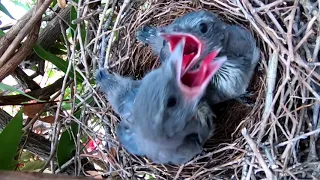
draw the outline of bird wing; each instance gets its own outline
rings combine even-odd
[[[134,80],[133,80],[129,78],[122,77],[116,74],[111,74],[106,71],[102,69],[99,69],[96,75],[96,80],[97,84],[101,87],[101,91],[105,94],[107,99],[116,113],[125,119],[127,119],[130,115],[132,111],[134,99],[140,85],[140,81]]]

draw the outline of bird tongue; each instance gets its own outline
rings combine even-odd
[[[185,96],[189,99],[193,100],[203,94],[203,93],[210,81],[210,80],[226,60],[226,57],[215,58],[221,49],[217,49],[204,58],[204,60],[200,63],[200,67],[195,70],[190,70],[200,61],[199,57],[202,50],[202,43],[194,36],[190,34],[186,33],[162,33],[161,35],[169,42],[169,46],[171,53],[176,48],[179,42],[183,39],[185,40],[183,51],[183,55],[182,62],[177,64],[177,71],[178,73],[177,78],[178,84],[181,90]]]

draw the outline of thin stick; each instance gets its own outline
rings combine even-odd
[[[285,31],[283,29],[280,24],[274,16],[271,11],[267,11],[267,14],[275,25],[282,35],[285,35]],[[255,0],[253,1],[260,5],[260,7],[264,7],[265,5],[264,3],[258,0]]]
[[[180,174],[184,167],[184,165],[181,165],[179,168],[179,169],[175,177],[174,176],[174,180],[177,180],[178,179]]]
[[[241,131],[241,132],[243,136],[247,141],[248,144],[251,148],[260,165],[262,166],[263,170],[264,170],[267,177],[267,179],[274,179],[273,176],[272,172],[271,172],[259,151],[255,143],[251,138],[248,133],[246,128],[243,128]]]
[[[287,33],[288,48],[289,54],[288,52],[288,57],[286,63],[286,77],[290,77],[289,73],[290,65],[290,64],[292,60],[293,62],[295,53],[294,55],[293,43],[292,36],[293,24],[296,11],[299,1],[300,0],[295,0],[293,9],[292,9],[290,14],[289,16],[290,20],[289,21],[289,25]]]
[[[277,148],[283,146],[284,146],[290,143],[294,143],[294,142],[299,140],[301,139],[305,139],[309,136],[319,133],[320,133],[320,128],[317,129],[312,131],[311,131],[307,133],[301,135],[295,138],[293,138],[290,140],[280,143],[277,145],[276,146]]]
[[[102,14],[104,15],[102,16],[100,21],[99,24],[97,32],[97,38],[96,36],[94,46],[93,50],[93,53],[96,54],[97,47],[100,36],[101,31],[104,18],[107,13],[108,8],[109,4],[109,1],[111,0],[107,0],[107,2],[106,3]],[[96,66],[96,60],[94,57],[93,62],[93,72],[95,72]]]
[[[85,49],[83,45],[81,33],[82,33],[81,30],[81,23],[78,23],[77,26],[78,36],[77,40],[78,39],[80,47],[81,52],[81,56],[80,56],[82,60],[82,62],[85,68],[86,77],[89,78],[90,73],[89,70],[87,61],[85,55]],[[78,2],[78,8],[79,6],[77,13],[77,18],[80,18],[80,8],[82,1],[80,0]]]
[[[305,34],[305,35],[299,42],[294,49],[295,52],[300,48],[303,43],[307,41],[308,37],[314,33],[314,32],[312,29]]]
[[[279,0],[275,1],[266,5],[262,6],[258,7],[260,8],[255,8],[255,12],[257,12],[257,13],[263,10],[269,11],[269,9],[282,3],[283,3],[283,0]]]
[[[254,161],[255,161],[255,157],[253,157],[252,156],[251,161],[247,175],[245,178],[245,180],[250,180],[252,174]]]
[[[278,61],[279,51],[274,51],[272,55],[269,60],[267,75],[267,88],[266,95],[265,106],[260,127],[261,127],[259,133],[258,138],[258,142],[260,142],[265,132],[266,127],[269,115],[270,115],[272,108],[273,97],[273,93],[275,88],[276,80],[277,69],[278,65]]]
[[[112,37],[114,37],[114,33],[121,17],[123,12],[126,7],[131,1],[132,0],[125,0],[121,7],[120,8],[119,12],[116,19],[112,30],[110,36],[107,49],[106,52],[105,60],[104,64],[104,68],[107,68],[108,66],[109,59],[109,55],[111,50],[111,46],[114,38]]]
[[[315,49],[314,49],[312,58],[313,62],[318,61],[319,61],[318,57],[318,53],[320,48],[320,35],[318,35],[316,41]]]
[[[0,58],[0,67],[2,67],[5,63],[15,51],[16,48],[25,37],[25,35],[29,33],[36,23],[42,18],[42,14],[46,11],[50,4],[51,4],[52,0],[47,0],[38,8],[37,9],[35,13],[28,22],[20,31],[18,35],[16,37],[8,47],[7,49]]]

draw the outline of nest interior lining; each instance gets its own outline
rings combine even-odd
[[[278,120],[284,117],[271,117],[278,121],[278,125],[274,125],[273,130],[269,125],[274,121],[267,121],[267,125],[263,125],[263,115],[265,110],[268,63],[274,50],[273,48],[280,41],[274,41],[266,31],[270,28],[254,20],[252,20],[254,16],[243,3],[236,1],[220,1],[208,2],[203,0],[194,2],[184,1],[147,1],[141,9],[141,3],[135,3],[127,12],[128,14],[123,19],[120,24],[123,28],[119,31],[121,38],[113,44],[110,62],[110,71],[117,72],[122,75],[135,77],[137,79],[141,79],[146,73],[159,66],[158,56],[153,55],[150,47],[144,46],[136,41],[135,36],[135,32],[144,25],[150,25],[161,26],[169,24],[176,18],[188,12],[203,9],[216,13],[224,22],[239,25],[251,31],[256,39],[261,51],[260,61],[257,67],[249,88],[255,94],[252,98],[256,100],[256,105],[252,108],[247,107],[233,100],[218,104],[214,106],[218,118],[215,135],[205,144],[205,149],[204,153],[196,157],[182,168],[168,165],[156,165],[147,159],[130,155],[121,148],[119,149],[118,160],[119,166],[125,168],[133,168],[132,174],[146,173],[150,173],[161,179],[170,179],[176,177],[201,179],[209,177],[220,178],[229,178],[233,175],[238,177],[246,175],[245,171],[248,171],[248,167],[258,167],[255,173],[255,177],[269,177],[270,173],[265,168],[261,167],[261,162],[257,160],[250,163],[253,152],[250,148],[252,144],[248,143],[251,135],[256,142],[262,126],[269,126],[262,142],[266,142],[267,151],[271,151],[272,157],[279,158],[285,150],[279,149],[280,152],[273,150],[272,143],[276,144],[281,141],[286,141],[288,136],[284,131],[289,132],[294,125],[290,125],[287,114],[285,122]],[[277,80],[277,89],[283,81],[284,67],[279,65]],[[268,154],[263,154],[264,161],[271,166],[275,162],[271,162]],[[265,12],[258,15],[263,16],[264,23],[274,25],[270,19],[264,16]],[[285,157],[291,160],[289,165],[293,167],[298,161],[292,160],[293,153]],[[285,7],[279,6],[280,9],[289,11],[294,5],[287,3]],[[274,106],[275,111],[282,107],[279,101]],[[113,130],[119,119],[112,118]],[[244,135],[243,128],[246,128],[250,135]],[[283,59],[288,57],[280,53],[278,57]],[[281,171],[283,161],[282,160],[277,170]],[[118,172],[123,177],[127,177],[129,174]],[[282,41],[280,46],[287,47],[286,42]],[[292,177],[292,174],[288,173],[282,176]],[[127,59],[119,63],[119,59]],[[284,27],[288,24],[280,24]],[[112,136],[116,139],[114,132]],[[258,28],[261,32],[257,31],[257,23]],[[273,133],[270,137],[267,135]],[[283,93],[281,97],[285,97]]]
[[[235,19],[224,12],[222,12],[215,8],[202,8],[195,4],[188,4],[188,6],[183,3],[169,3],[161,4],[153,4],[154,7],[144,11],[142,11],[145,15],[140,15],[134,23],[130,22],[127,23],[128,27],[132,33],[130,34],[131,46],[132,50],[129,62],[122,63],[115,67],[114,71],[116,71],[123,75],[136,77],[137,79],[141,79],[146,73],[159,66],[159,57],[153,54],[151,49],[148,45],[143,45],[135,40],[135,32],[144,25],[164,26],[170,24],[175,19],[188,12],[197,11],[200,9],[204,9],[215,12],[225,23],[236,24],[246,28],[252,32],[254,32],[247,21],[239,20],[240,18]],[[235,132],[236,128],[240,123],[243,120],[249,115],[252,108],[249,108],[241,104],[234,100],[229,100],[229,101],[218,104],[214,106],[215,112],[218,116],[217,127],[217,132],[212,139],[225,139],[221,142],[226,142],[230,143],[232,139],[230,135]],[[256,72],[248,89],[254,92],[256,94],[251,99],[257,99],[262,84],[260,80],[264,78],[263,66],[258,65]],[[263,43],[258,39],[256,40],[259,44]],[[170,12],[164,9],[170,9]],[[233,115],[237,113],[237,117]],[[254,33],[255,36],[258,36]]]

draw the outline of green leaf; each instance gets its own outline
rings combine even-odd
[[[33,48],[37,55],[42,58],[42,59],[47,60],[56,66],[57,68],[66,73],[68,66],[68,62],[60,58],[45,50],[40,46],[37,43]],[[78,83],[82,83],[84,80],[81,75],[77,72],[76,71],[77,78],[76,76],[77,82]],[[72,66],[71,69],[69,73],[69,75],[71,78],[75,78],[74,77],[73,67]]]
[[[74,148],[75,150],[75,145],[74,143],[75,141],[69,132],[71,132],[66,130],[66,131],[63,132],[59,141],[59,143],[57,149],[57,155],[58,163],[60,166],[62,165],[70,159],[73,154],[72,155]],[[72,131],[74,136],[75,138],[78,131],[78,124],[74,123],[70,125]],[[81,112],[81,108],[79,108],[79,109],[75,111],[74,115],[76,118],[80,118]]]
[[[34,158],[34,155],[28,151],[24,151],[20,154],[19,163],[25,163],[31,161],[29,160]]]
[[[118,37],[119,32],[117,31],[115,31],[114,34],[113,41],[115,41],[119,38]]]
[[[81,24],[81,32],[82,42],[85,42],[86,38],[86,34],[87,30],[85,25],[83,24]]]
[[[146,174],[145,179],[150,179],[151,180],[156,178],[152,175],[148,174]]]
[[[61,49],[55,47],[51,47],[50,50],[51,53],[57,55],[65,55],[68,53],[66,51],[62,51]]]
[[[86,31],[87,31],[84,24],[83,23],[80,27],[80,32],[81,34],[80,35],[83,43],[84,41],[85,43],[86,37]],[[76,45],[76,47],[75,45],[76,50],[80,50],[80,42],[78,40],[78,36],[77,38],[76,36],[77,40],[75,41]]]
[[[12,19],[15,19],[9,12],[1,2],[0,3],[0,11],[1,11]]]
[[[20,91],[20,90],[8,85],[1,83],[0,84],[0,90],[6,91],[17,92],[18,92],[25,96],[29,98],[37,101],[38,102],[44,102],[44,101],[37,99],[27,94],[22,91]]]
[[[62,105],[63,110],[71,110],[71,104],[68,102],[63,102]]]
[[[48,71],[50,72],[47,72],[49,78],[52,78],[55,74],[56,73],[52,70]]]
[[[50,47],[48,51],[52,53],[52,54],[59,55],[63,55],[61,54],[66,55],[67,53],[67,49],[65,45],[62,43],[65,43],[58,40],[52,45],[54,46]],[[61,37],[60,38],[61,40]]]
[[[71,7],[70,14],[70,21],[69,19],[70,28],[72,37],[73,39],[77,26],[76,24],[72,24],[72,21],[76,19],[77,17],[77,12],[75,8],[73,7]]]
[[[3,170],[14,170],[16,166],[17,162],[14,158],[17,154],[17,150],[22,136],[22,125],[23,119],[22,115],[23,111],[22,108],[11,120],[2,132],[1,131],[0,138],[0,165],[0,169]]]
[[[13,3],[17,6],[19,6],[23,8],[28,11],[31,9],[29,3],[24,4],[19,1],[16,0],[11,2]]]
[[[25,165],[21,168],[19,169],[22,171],[26,171],[31,172],[29,171],[38,172],[45,164],[45,162],[40,160],[35,160],[37,161],[30,161],[26,163],[23,164]]]
[[[53,1],[50,6],[52,8],[57,4],[57,0],[53,0]]]
[[[72,35],[73,32],[70,27],[66,30],[67,35],[67,39],[72,39],[73,37],[73,33]]]
[[[65,130],[62,134],[58,144],[57,150],[57,154],[58,164],[61,166],[65,163],[70,159],[75,148],[75,141],[74,137],[76,138],[77,133],[78,129],[78,124],[74,123],[69,127],[71,127],[71,131]],[[73,137],[72,135],[71,132],[73,133]]]
[[[31,9],[31,6],[28,4],[30,3],[26,4],[26,7],[29,9]]]
[[[60,43],[56,43],[55,42],[54,47],[62,50],[67,50],[66,46]]]
[[[0,37],[1,37],[5,35],[4,31],[0,29]]]

